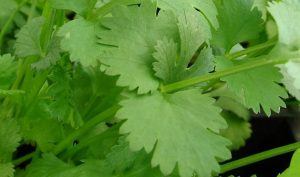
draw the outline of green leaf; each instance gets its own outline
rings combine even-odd
[[[268,9],[271,14],[275,20],[278,28],[279,34],[279,42],[280,42],[284,44],[289,45],[290,48],[294,50],[299,50],[300,44],[300,33],[299,29],[300,25],[300,21],[298,20],[300,17],[300,1],[294,0],[284,0],[280,2],[275,2],[269,3],[269,7]]]
[[[294,154],[291,161],[290,167],[281,174],[280,174],[276,177],[298,177],[300,174],[300,167],[299,169],[300,163],[300,150],[297,150]]]
[[[99,177],[99,174],[101,174],[101,177],[110,177],[111,172],[110,168],[106,166],[106,164],[101,161],[97,160],[93,160],[85,161],[85,163],[81,165],[77,166],[75,166],[65,163],[53,155],[51,154],[44,154],[42,159],[38,159],[36,160],[31,164],[27,170],[25,177],[75,177],[73,176],[82,177]]]
[[[35,160],[28,168],[26,171],[26,173],[25,177],[58,177],[63,175],[60,175],[64,172],[73,168],[73,166],[65,163],[58,159],[58,158],[51,154],[44,154],[42,159]]]
[[[70,10],[71,10],[81,15],[83,15],[87,13],[90,7],[90,4],[92,0],[49,0],[49,1],[53,8],[59,9]]]
[[[240,147],[245,146],[246,140],[250,137],[252,132],[251,128],[251,124],[248,121],[241,118],[232,113],[228,112],[223,112],[222,115],[225,119],[228,125],[228,128],[224,130],[221,131],[221,135],[230,140],[232,143],[229,148],[232,150],[238,150]]]
[[[47,107],[46,103],[43,102],[39,100],[38,99],[37,104],[32,105],[30,109],[26,111],[26,115],[20,119],[20,122],[21,132],[25,139],[26,140],[36,142],[39,148],[42,152],[46,152],[50,151],[54,148],[57,143],[61,141],[65,132],[63,130],[63,125],[59,122],[51,117],[48,111],[47,112]]]
[[[159,85],[159,81],[154,76],[152,68],[152,64],[155,60],[152,55],[157,41],[164,38],[171,39],[178,34],[178,30],[174,16],[171,12],[160,11],[157,17],[156,13],[157,9],[156,4],[149,1],[143,1],[140,7],[136,6],[129,7],[123,6],[119,6],[112,11],[112,17],[107,17],[101,20],[101,24],[105,27],[98,31],[99,42],[103,45],[109,46],[100,58],[102,63],[106,66],[106,74],[111,75],[120,75],[117,84],[119,86],[128,86],[130,90],[138,89],[138,93],[143,94],[157,89]]]
[[[200,75],[205,74],[213,70],[214,63],[213,62],[214,57],[213,57],[211,48],[208,47],[204,48],[199,52],[200,46],[204,44],[204,42],[208,40],[208,35],[206,31],[203,31],[202,27],[192,22],[193,20],[198,17],[190,13],[186,13],[180,16],[178,25],[179,29],[180,37],[180,50],[179,45],[172,40],[164,39],[158,41],[155,47],[156,51],[153,55],[157,61],[153,65],[156,72],[156,76],[162,79],[167,83],[172,83],[184,79],[194,77]],[[192,64],[192,66],[188,65]]]
[[[121,137],[117,145],[113,147],[111,153],[108,154],[106,160],[107,164],[113,168],[113,170],[114,174],[118,176],[120,175],[124,176],[137,177],[164,177],[164,176],[160,171],[158,168],[152,168],[151,165],[151,155],[147,154],[144,150],[137,152],[132,152],[129,147],[129,143],[125,141],[125,137]],[[170,177],[180,177],[176,174],[171,174],[173,175],[167,176]]]
[[[12,158],[12,154],[16,149],[19,145],[20,140],[21,142],[21,137],[19,133],[19,127],[16,121],[10,118],[4,119],[5,118],[0,118],[0,165],[2,161],[3,163],[10,162],[10,161]]]
[[[253,3],[253,8],[257,8],[261,13],[262,15],[262,19],[265,21],[267,18],[267,8],[268,0],[254,0]]]
[[[42,56],[42,59],[37,62],[33,63],[32,66],[37,69],[40,70],[44,70],[48,68],[52,65],[55,65],[60,58],[61,58],[60,55],[61,50],[60,47],[60,39],[57,37],[53,37],[50,43],[47,51],[48,51],[47,55],[46,56]]]
[[[225,52],[229,52],[233,46],[240,42],[244,42],[248,40],[257,38],[259,34],[262,29],[262,25],[263,21],[260,13],[256,8],[252,9],[253,5],[253,1],[249,0],[222,0],[216,4],[219,12],[218,18],[220,26],[215,32],[214,30],[213,36],[212,43],[217,46],[223,48]]]
[[[225,120],[220,115],[220,108],[213,106],[214,100],[206,95],[202,95],[199,90],[187,90],[169,94],[162,94],[155,92],[150,95],[138,96],[134,95],[120,103],[122,107],[118,112],[116,116],[120,119],[127,120],[120,129],[121,134],[129,134],[127,139],[130,143],[131,150],[137,151],[145,148],[147,153],[153,152],[153,157],[151,163],[153,167],[159,166],[164,175],[170,175],[178,163],[179,173],[181,177],[191,177],[195,173],[201,176],[210,176],[212,171],[219,172],[220,168],[216,159],[224,160],[230,158],[230,153],[226,147],[229,141],[216,134],[221,130],[227,127]]]
[[[279,42],[288,46],[289,50],[295,52],[300,50],[300,31],[299,33],[300,24],[299,20],[297,20],[300,16],[300,2],[293,0],[285,0],[281,2],[276,2],[270,3],[268,10],[271,13],[277,24],[278,29],[279,33]],[[288,63],[280,66],[282,73],[284,77],[282,81],[290,93],[297,98],[300,99],[300,78],[299,76],[300,64],[292,61]],[[300,57],[300,55],[297,56]]]
[[[165,9],[170,9],[175,10],[175,12],[179,15],[181,15],[183,11],[184,12],[190,12],[197,15],[197,18],[193,20],[195,21],[193,22],[201,22],[197,24],[199,25],[203,22],[200,21],[206,18],[211,25],[215,28],[218,28],[218,21],[216,17],[218,13],[215,5],[213,1],[209,0],[200,0],[202,1],[194,0],[184,0],[186,1],[178,0],[158,0],[158,4],[160,8]],[[200,10],[202,12],[200,12],[196,10]]]
[[[17,73],[17,64],[14,58],[10,54],[6,54],[1,56],[0,57],[0,89],[7,90],[8,90],[13,83],[16,77]]]
[[[62,66],[58,65],[54,67],[52,72],[49,77],[50,79],[53,83],[49,88],[48,93],[49,95],[52,99],[49,104],[49,107],[52,118],[53,117],[64,123],[69,124],[73,127],[76,128],[80,127],[83,123],[83,121],[77,109],[75,109],[74,96],[74,94],[71,85],[71,75],[72,74],[67,71],[67,66]]]
[[[272,111],[279,112],[281,107],[285,107],[285,102],[280,98],[287,98],[287,94],[283,88],[277,84],[281,81],[282,77],[278,69],[272,66],[267,66],[265,67],[260,67],[247,71],[235,74],[221,78],[221,80],[226,82],[229,89],[241,98],[241,102],[248,108],[252,108],[255,113],[260,112],[261,107],[268,116],[270,116]],[[219,57],[217,60],[217,69],[218,71],[226,69],[236,65],[239,65],[239,61],[234,62],[226,59],[226,58]]]
[[[101,50],[102,50],[101,45],[97,45],[97,38],[95,32],[96,28],[97,28],[95,23],[88,21],[84,19],[80,18],[80,19],[73,20],[69,22],[62,26],[58,32],[58,36],[62,38],[61,44],[61,48],[64,50],[69,52],[71,61],[75,61],[80,62],[82,65],[87,66],[91,66],[89,65],[95,66],[97,65],[99,58],[99,54]]]
[[[4,0],[0,0],[0,5],[1,3],[0,10],[0,29],[2,29],[3,25],[4,25],[11,14],[13,10],[15,10],[17,7],[17,3],[13,0],[8,0],[10,1]]]
[[[281,69],[281,73],[282,73],[284,77],[282,81],[285,86],[291,95],[295,96],[299,101],[300,99],[300,63],[294,62],[291,61],[280,67]]]
[[[17,40],[15,45],[16,51],[15,51],[17,56],[21,57],[34,56],[40,56],[42,52],[40,41],[41,29],[45,21],[43,17],[37,17],[28,22],[26,25],[24,25],[16,36]]]
[[[249,110],[242,104],[241,99],[241,98],[237,96],[234,92],[232,92],[229,90],[227,85],[224,86],[209,93],[210,96],[213,97],[218,97],[218,100],[216,101],[216,105],[220,107],[224,110],[229,111],[233,113],[239,117],[247,121],[249,120],[250,116]]]
[[[0,163],[0,177],[14,177],[14,170],[15,172],[14,168],[14,165],[10,163],[4,163],[6,164]]]
[[[47,53],[43,52],[41,46],[40,39],[41,41],[41,34],[42,28],[45,22],[44,17],[36,17],[30,21],[25,25],[24,25],[16,36],[17,38],[15,46],[16,51],[15,52],[17,56],[22,57],[35,56],[40,58],[41,59],[37,62],[32,64],[33,67],[40,70],[41,69],[45,69],[54,64],[60,59],[60,39],[57,37],[53,37],[51,40],[49,45],[47,49]]]

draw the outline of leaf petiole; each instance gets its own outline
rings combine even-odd
[[[270,65],[274,65],[284,63],[288,60],[286,59],[266,59],[250,61],[240,65],[234,66],[225,70],[207,74],[201,76],[195,77],[177,82],[171,84],[165,85],[160,86],[160,90],[162,93],[171,92],[178,90],[201,83],[220,78],[226,76],[234,74],[245,71],[264,66]]]
[[[241,167],[245,166],[268,159],[274,157],[291,152],[292,152],[300,148],[300,142],[296,142],[298,143],[295,143],[280,147],[269,150],[256,154],[246,157],[241,159],[226,163],[227,164],[221,165],[221,173],[224,173]]]

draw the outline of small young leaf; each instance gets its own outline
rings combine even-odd
[[[3,163],[10,162],[12,158],[12,154],[16,149],[18,146],[21,139],[21,135],[19,133],[19,127],[16,121],[12,119],[8,119],[0,118],[0,165],[3,161]]]
[[[14,177],[14,170],[15,172],[14,168],[14,165],[10,163],[1,163],[0,161],[0,177]]]
[[[81,63],[82,65],[87,66],[91,66],[89,65],[96,66],[99,58],[99,54],[102,49],[100,45],[97,45],[97,39],[95,31],[96,29],[96,24],[81,18],[69,22],[62,26],[58,32],[58,36],[62,38],[61,44],[61,48],[64,50],[69,52],[71,61],[77,61]]]
[[[219,13],[218,17],[220,26],[213,34],[212,43],[219,47],[224,48],[226,52],[229,52],[233,46],[240,42],[244,42],[251,39],[255,39],[259,34],[262,29],[262,25],[263,21],[260,13],[256,8],[252,9],[253,5],[253,1],[249,0],[221,0],[217,5]]]

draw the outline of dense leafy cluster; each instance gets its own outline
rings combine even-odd
[[[251,136],[250,111],[257,113],[264,113],[268,116],[286,106],[285,99],[300,100],[300,0],[285,0],[273,2],[265,0],[73,0],[50,0],[46,1],[32,0],[0,0],[0,100],[0,177],[128,177],[195,177],[204,177],[217,176],[221,171],[220,163],[231,158],[231,150],[236,150],[245,145],[245,140]],[[299,151],[297,151],[289,169],[278,176],[289,177],[299,176]],[[20,159],[19,149],[25,146],[34,147],[33,152]],[[24,169],[20,164],[28,159],[33,159]]]

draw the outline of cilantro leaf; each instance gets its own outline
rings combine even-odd
[[[114,174],[121,174],[125,176],[138,177],[142,176],[145,177],[163,177],[164,175],[160,172],[158,168],[152,168],[151,165],[151,156],[144,151],[144,150],[137,152],[132,152],[130,149],[129,144],[130,143],[126,142],[125,137],[121,137],[117,145],[113,147],[111,153],[108,154],[106,160],[107,164],[112,167]],[[167,176],[170,177],[179,177],[178,175],[174,173],[174,174]]]
[[[13,10],[17,8],[17,3],[13,0],[8,1],[6,0],[0,0],[0,5],[1,3],[0,10],[0,28],[1,30],[3,26],[6,21],[10,15]]]
[[[42,159],[35,160],[27,169],[25,177],[47,177],[45,176],[52,177],[57,177],[64,172],[68,170],[72,169],[72,165],[67,164],[63,162],[53,155],[51,154],[44,154]]]
[[[53,149],[58,142],[62,140],[64,133],[63,125],[59,122],[51,117],[51,116],[47,110],[47,106],[45,102],[38,100],[36,104],[32,105],[32,108],[26,111],[26,114],[19,121],[20,126],[22,135],[24,136],[25,140],[34,142],[38,145],[39,149],[43,152],[47,152]]]
[[[299,33],[300,22],[296,19],[300,18],[300,5],[299,1],[288,0],[284,0],[284,1],[276,3],[277,2],[270,3],[268,9],[276,21],[279,33],[279,42],[284,45],[288,45],[286,46],[290,49],[287,49],[293,52],[300,51],[300,31]],[[282,72],[284,77],[282,81],[290,93],[294,96],[300,99],[300,80],[299,75],[300,65],[295,62],[290,62],[280,66]],[[283,57],[288,57],[287,55]]]
[[[76,128],[80,127],[83,123],[83,121],[77,109],[75,109],[74,96],[73,91],[71,87],[71,77],[70,73],[66,70],[67,66],[60,66],[58,65],[53,68],[52,74],[51,72],[50,78],[53,83],[49,88],[48,95],[53,98],[52,99],[49,104],[49,108],[50,110],[51,116],[58,119],[58,120],[71,125],[71,126]]]
[[[77,166],[65,163],[53,155],[51,154],[45,154],[44,153],[43,158],[35,160],[29,167],[27,170],[25,177],[60,177],[62,176],[67,177],[71,177],[75,176],[80,177],[98,177],[100,173],[102,177],[110,177],[111,171],[111,169],[104,163],[102,161],[96,160],[85,161],[85,163],[81,165]]]
[[[20,57],[35,56],[40,56],[42,52],[40,41],[41,29],[45,21],[43,17],[37,17],[28,22],[26,25],[24,25],[16,36],[16,38],[17,38],[15,47],[16,49],[16,55]]]
[[[300,99],[300,63],[293,62],[289,62],[286,64],[281,66],[281,73],[282,73],[284,77],[282,81],[285,86],[291,95],[295,96],[299,101]]]
[[[268,10],[271,14],[275,20],[278,28],[279,34],[279,42],[284,44],[289,45],[290,48],[295,48],[292,50],[299,50],[300,44],[300,30],[299,32],[300,23],[298,19],[300,18],[300,2],[296,0],[284,0],[281,2],[275,2],[269,3],[269,6]]]
[[[253,8],[257,8],[261,13],[262,15],[262,19],[265,21],[267,18],[267,8],[268,0],[254,0],[253,3]]]
[[[283,88],[276,83],[280,83],[282,76],[279,72],[278,69],[272,66],[268,66],[266,67],[260,67],[247,71],[240,73],[235,74],[221,78],[221,80],[226,82],[229,89],[242,99],[242,103],[248,108],[252,108],[255,113],[258,113],[260,110],[260,106],[262,107],[265,113],[269,116],[271,115],[271,110],[278,112],[280,111],[280,107],[285,107],[285,102],[280,98],[287,98],[287,94]],[[239,61],[234,62],[226,59],[226,58],[219,57],[217,60],[217,70],[222,70],[239,64]]]
[[[212,171],[218,172],[220,168],[215,158],[224,160],[230,158],[230,153],[226,147],[229,141],[214,133],[219,133],[220,129],[223,129],[227,127],[226,123],[219,113],[220,109],[212,105],[215,101],[207,96],[202,94],[197,90],[187,90],[169,94],[161,94],[156,92],[151,95],[138,96],[134,95],[120,103],[122,107],[118,112],[116,116],[120,119],[127,120],[120,129],[121,134],[129,134],[127,139],[130,143],[131,149],[136,151],[144,148],[148,154],[154,149],[152,161],[152,167],[159,166],[164,175],[169,175],[174,169],[177,162],[180,176],[184,177],[188,177],[192,176],[194,172],[201,176],[210,176]],[[208,138],[211,141],[203,141]]]
[[[99,54],[102,49],[100,45],[97,45],[97,38],[95,32],[96,28],[96,24],[81,18],[69,22],[62,26],[58,32],[58,36],[62,38],[61,44],[61,48],[64,50],[69,52],[71,61],[76,61],[80,62],[83,66],[88,66],[92,65],[93,66],[97,65],[99,56]],[[77,44],[80,43],[80,45]]]
[[[250,137],[252,132],[250,123],[242,118],[241,118],[230,112],[223,112],[222,115],[225,119],[228,125],[228,128],[224,130],[221,131],[221,135],[230,140],[232,143],[229,148],[232,150],[238,150],[240,147],[245,146],[246,140]]]
[[[155,60],[152,55],[156,41],[165,37],[169,39],[176,35],[178,32],[174,17],[170,12],[160,11],[157,17],[156,13],[157,9],[156,4],[149,1],[143,1],[140,7],[134,6],[133,7],[119,6],[112,11],[112,17],[107,17],[101,20],[101,24],[105,27],[98,31],[99,42],[103,45],[109,46],[100,58],[102,64],[106,66],[106,73],[109,75],[119,75],[117,85],[122,86],[128,86],[130,90],[138,89],[139,94],[145,93],[156,90],[159,85],[159,81],[154,76],[152,68],[152,64]]]
[[[244,42],[248,40],[257,38],[259,34],[262,29],[262,25],[263,21],[262,21],[260,12],[256,8],[252,9],[253,5],[253,1],[237,0],[223,0],[216,4],[219,12],[218,18],[220,26],[215,32],[214,30],[213,36],[212,43],[217,46],[223,48],[225,52],[229,52],[233,46],[240,42]]]
[[[297,150],[294,154],[291,161],[290,167],[281,174],[280,174],[276,177],[296,177],[300,175],[300,167],[299,169],[300,161],[300,150]]]
[[[24,25],[16,36],[17,40],[16,39],[15,50],[16,55],[20,57],[24,57],[35,56],[40,58],[41,59],[37,62],[32,64],[34,68],[41,69],[45,69],[49,67],[51,65],[56,63],[60,58],[60,50],[59,45],[60,41],[57,37],[53,37],[51,40],[46,53],[42,51],[40,40],[41,40],[41,34],[42,28],[45,22],[44,17],[36,17],[30,21],[25,25]]]
[[[16,121],[12,119],[8,118],[7,119],[1,118],[0,119],[0,165],[3,161],[3,163],[10,162],[10,161],[12,158],[12,154],[16,149],[19,145],[20,140],[21,142],[21,137],[19,133],[19,127]]]
[[[4,163],[4,164],[0,162],[0,177],[14,177],[14,170],[15,172],[14,168],[14,165],[10,163]]]
[[[160,39],[155,47],[156,51],[153,55],[157,61],[153,65],[156,72],[156,76],[162,79],[167,83],[175,82],[184,79],[207,73],[213,70],[213,57],[211,48],[207,47],[202,49],[199,54],[193,62],[193,57],[197,53],[200,46],[204,44],[205,41],[207,41],[209,36],[207,32],[205,31],[199,26],[192,21],[197,18],[194,14],[188,13],[184,13],[184,15],[180,16],[178,25],[179,29],[180,37],[180,48],[178,53],[178,44],[171,40],[165,38],[161,41]],[[192,61],[193,63],[192,66],[188,66]]]
[[[6,90],[10,88],[10,87],[13,83],[16,78],[17,72],[17,64],[14,58],[10,54],[0,55],[0,89]]]
[[[217,11],[216,7],[213,1],[209,0],[204,0],[200,1],[194,0],[184,0],[186,1],[178,0],[158,0],[158,4],[160,8],[165,9],[170,9],[174,10],[178,14],[182,14],[182,12],[190,12],[197,15],[197,19],[196,17],[193,22],[201,22],[197,24],[198,25],[202,24],[200,23],[202,22],[197,20],[206,18],[211,25],[215,28],[218,28],[218,21],[216,17],[218,12]]]
[[[49,1],[53,8],[60,9],[71,10],[81,15],[85,15],[88,11],[90,7],[90,3],[92,3],[92,0],[59,0],[49,0]]]

